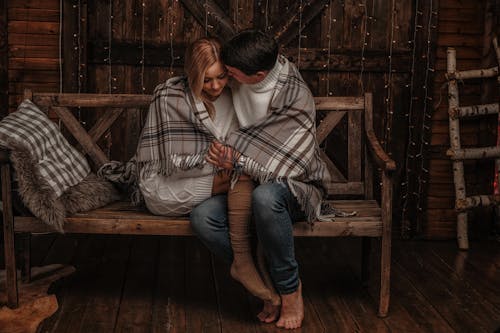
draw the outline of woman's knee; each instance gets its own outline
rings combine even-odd
[[[254,212],[279,211],[286,208],[286,197],[288,190],[286,184],[280,183],[267,183],[257,186],[252,193],[252,205]]]

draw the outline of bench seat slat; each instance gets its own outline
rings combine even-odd
[[[185,236],[193,235],[187,217],[173,218],[153,215],[127,202],[118,202],[92,211],[76,214],[65,219],[65,232],[70,233],[122,234],[167,235]],[[299,222],[294,225],[294,236],[367,236],[376,237],[382,235],[382,223],[380,207],[375,200],[346,200],[344,201],[332,201],[334,207],[346,211],[355,210],[359,213],[353,217],[338,217],[332,222],[317,222],[312,229],[306,222]],[[25,217],[15,216],[15,232],[52,232],[49,227],[34,217]]]

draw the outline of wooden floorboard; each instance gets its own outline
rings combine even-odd
[[[414,285],[437,310],[456,332],[493,332],[500,327],[500,309],[492,304],[472,286],[478,283],[477,281],[467,281],[461,278],[437,256],[433,255],[431,251],[426,251],[426,244],[417,246],[413,242],[405,245],[405,251],[397,251],[394,256],[395,265],[405,272]]]
[[[50,290],[58,296],[59,310],[42,324],[39,332],[206,332],[265,333],[284,332],[271,324],[261,324],[255,317],[261,306],[260,301],[248,294],[241,285],[229,276],[229,264],[213,258],[206,248],[194,237],[93,235],[44,235],[32,237],[33,265],[59,263],[75,265],[76,273],[53,284]],[[296,244],[305,304],[305,319],[302,328],[293,332],[326,332],[497,332],[500,327],[500,243],[493,241],[471,242],[471,249],[467,252],[457,250],[455,241],[394,241],[390,313],[386,318],[377,318],[378,288],[378,250],[380,243],[374,240],[371,262],[371,278],[367,286],[363,287],[360,281],[360,238],[297,238]]]
[[[95,273],[93,286],[88,292],[90,297],[88,305],[82,314],[80,328],[80,332],[112,332],[116,325],[126,278],[127,276],[127,269],[130,258],[131,241],[130,237],[124,237],[117,236],[113,237],[109,237],[105,242],[103,254],[98,267]]]

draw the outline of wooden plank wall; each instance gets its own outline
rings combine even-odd
[[[478,69],[495,66],[496,60],[486,60],[482,50],[491,48],[491,34],[485,34],[485,22],[491,22],[491,16],[498,16],[499,6],[489,9],[489,15],[486,6],[492,1],[474,1],[440,0],[434,96],[436,108],[432,116],[430,149],[429,150],[429,178],[428,195],[424,215],[423,236],[427,238],[456,238],[456,214],[453,208],[455,197],[451,162],[445,154],[449,146],[448,109],[446,79],[446,49],[453,46],[456,50],[458,70]],[[495,145],[496,135],[496,117],[491,117],[486,119],[461,121],[462,147],[473,147]],[[483,194],[492,194],[493,170],[493,162],[465,161],[466,195]],[[459,85],[460,93],[460,105],[468,105],[498,102],[498,95],[483,96],[486,88],[483,80],[469,80]],[[470,215],[469,219],[472,235],[489,227],[492,217],[488,209],[475,209]],[[490,80],[486,85],[496,84],[496,80]]]
[[[394,208],[395,231],[399,233],[404,207],[409,220],[404,233],[408,236],[416,235],[454,237],[453,195],[449,163],[442,154],[447,144],[446,97],[441,89],[445,67],[445,49],[447,45],[459,46],[459,69],[475,68],[480,62],[485,1],[444,0],[426,1],[405,0],[397,1],[375,0],[314,0],[308,1],[288,0],[270,1],[242,0],[238,1],[220,0],[195,1],[189,0],[43,0],[10,0],[7,5],[8,25],[9,106],[11,111],[19,104],[24,87],[39,91],[119,93],[151,93],[156,85],[170,76],[182,73],[183,55],[186,44],[206,34],[227,37],[245,28],[258,27],[277,36],[284,53],[295,62],[315,95],[357,95],[365,91],[374,93],[375,130],[399,166],[394,183],[408,186],[396,186]],[[132,154],[144,117],[144,111],[137,110],[122,114],[121,119],[102,142],[111,158],[126,158]],[[426,124],[419,113],[424,108],[425,86],[431,91],[435,86],[430,105],[442,100],[432,119],[432,124]],[[328,139],[325,149],[342,161],[348,152],[334,150],[344,139],[341,131]],[[474,126],[464,128],[464,137],[473,145],[477,139]],[[424,151],[431,159],[409,161],[406,154]],[[91,127],[94,120],[82,110],[77,110],[80,121],[86,126]],[[478,87],[466,88],[464,102],[475,97]],[[420,133],[430,127],[430,148],[419,139],[429,135]],[[410,100],[414,100],[414,116],[408,116]],[[431,53],[427,55],[427,44],[429,38],[433,41]],[[64,18],[62,34],[59,27],[61,11]],[[422,165],[428,166],[429,173],[422,172]],[[59,62],[60,50],[64,62]],[[436,71],[426,68],[430,64]],[[427,201],[427,191],[432,194]]]
[[[15,110],[22,97],[23,89],[28,88],[39,91],[55,92],[59,91],[59,0],[45,0],[41,1],[31,0],[9,0],[7,5],[8,25],[8,48],[9,60],[8,64],[9,88],[9,103],[10,111]]]
[[[8,23],[7,10],[7,0],[0,0],[0,117],[5,116],[8,112],[8,81],[8,38],[7,27]]]

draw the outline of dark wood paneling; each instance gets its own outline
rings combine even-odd
[[[396,189],[395,194],[418,193],[406,203],[396,198],[394,205],[396,231],[403,214],[403,206],[407,207],[410,218],[404,228],[412,234],[421,230],[426,218],[415,213],[425,210],[426,181],[425,162],[426,142],[441,147],[448,145],[447,133],[433,130],[442,126],[428,126],[422,117],[425,74],[430,83],[434,74],[437,86],[425,85],[431,99],[427,100],[427,109],[438,122],[446,120],[446,95],[440,88],[444,80],[446,46],[456,46],[460,69],[475,68],[481,64],[485,0],[475,2],[454,0],[432,1],[440,21],[431,25],[431,35],[440,31],[429,59],[434,71],[427,72],[427,43],[430,2],[409,0],[396,1],[376,0],[328,1],[320,0],[299,2],[294,0],[270,1],[242,0],[238,1],[214,0],[205,2],[168,0],[140,1],[64,0],[63,24],[64,91],[131,93],[151,93],[157,84],[171,76],[183,73],[184,46],[207,33],[227,38],[235,32],[248,27],[263,28],[278,36],[284,53],[299,65],[303,75],[315,95],[360,94],[364,91],[374,93],[374,128],[380,138],[386,137],[386,144],[399,166],[395,184],[408,183],[406,188]],[[11,109],[19,103],[24,85],[36,90],[57,91],[59,79],[59,0],[36,1],[30,0],[13,0],[8,3],[10,96],[3,95]],[[108,156],[128,155],[133,149],[120,144],[120,138],[137,129],[127,127],[140,121],[142,116],[138,113],[130,118],[123,117],[110,134],[104,134],[101,144],[107,145]],[[475,87],[465,89],[462,99],[464,103],[480,95]],[[463,133],[463,141],[471,145],[484,140],[471,133]],[[415,25],[417,29],[414,58],[412,39]],[[432,156],[437,156],[441,150],[431,149]],[[439,100],[441,105],[435,110],[431,106]],[[410,114],[410,95],[414,98]],[[299,29],[301,34],[299,52]],[[420,8],[413,8],[417,2]]]
[[[7,0],[0,0],[0,118],[2,118],[8,114],[8,105],[9,107],[8,94],[9,83],[8,76],[8,66],[9,62],[8,57],[8,32],[7,34],[8,21]]]

